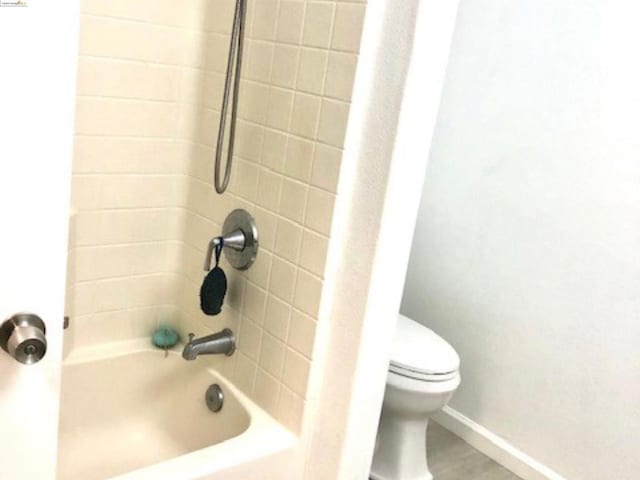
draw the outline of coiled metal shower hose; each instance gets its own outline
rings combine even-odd
[[[215,167],[214,184],[217,193],[221,194],[225,192],[229,183],[233,161],[233,155],[241,73],[243,50],[246,13],[246,0],[237,0],[231,37],[227,69],[220,118],[216,151],[215,160]],[[228,150],[224,176],[221,180],[221,167],[224,139],[234,63],[235,63],[235,76],[233,80],[233,91]]]

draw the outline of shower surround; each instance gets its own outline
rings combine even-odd
[[[180,4],[169,0],[123,1],[83,0],[82,7],[73,188],[68,306],[73,321],[65,339],[67,349],[91,348],[99,344],[149,336],[158,324],[173,324],[183,336],[192,331],[199,336],[228,327],[238,334],[238,350],[234,357],[198,359],[215,367],[266,411],[295,433],[300,429],[305,404],[329,235],[366,2],[249,0],[245,52],[233,173],[228,192],[217,196],[212,185],[214,151],[234,0],[202,0]],[[198,290],[203,277],[202,265],[208,240],[219,233],[226,214],[241,207],[255,215],[262,241],[256,265],[243,274],[222,263],[229,278],[229,292],[222,315],[208,318],[199,312]]]

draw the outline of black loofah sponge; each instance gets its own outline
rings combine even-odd
[[[201,308],[204,313],[208,315],[218,315],[221,311],[227,289],[227,281],[225,273],[220,267],[217,266],[207,274],[203,282],[200,292]]]

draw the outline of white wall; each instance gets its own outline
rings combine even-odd
[[[570,480],[638,479],[640,460],[637,437],[640,430],[640,124],[640,58],[637,54],[640,32],[633,23],[640,7],[602,1],[517,1],[462,0],[410,263],[402,311],[428,325],[453,344],[461,356],[463,383],[450,405]]]

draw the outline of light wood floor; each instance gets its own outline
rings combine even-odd
[[[427,439],[429,467],[436,480],[522,480],[512,473],[472,447],[461,439],[439,425],[433,421],[429,423]]]

